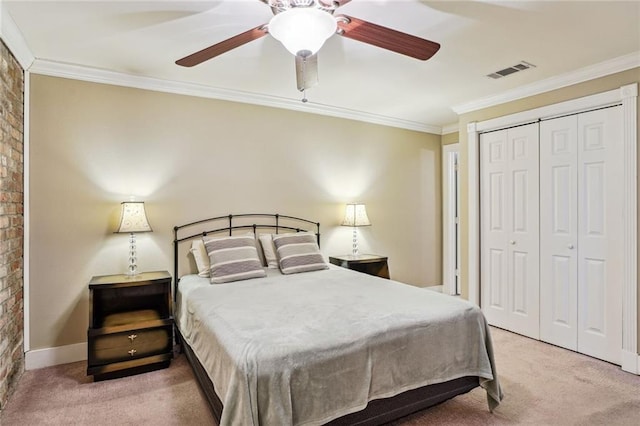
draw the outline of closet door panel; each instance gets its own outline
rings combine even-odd
[[[528,184],[530,178],[528,170],[512,170],[510,190],[511,194],[512,230],[510,242],[511,248],[509,268],[510,277],[509,281],[512,285],[510,290],[510,304],[512,314],[526,316],[532,314],[529,304],[530,296],[528,291],[531,286],[536,284],[531,282],[530,278],[535,278],[536,273],[532,275],[531,266],[532,260],[521,239],[515,236],[519,234],[526,234],[530,225],[529,219]],[[525,250],[520,249],[521,245]]]
[[[511,282],[514,283],[513,288],[511,305],[513,314],[526,316],[531,314],[531,310],[528,304],[529,297],[527,289],[532,285],[530,278],[531,272],[529,265],[529,258],[528,253],[515,250],[513,250],[511,263],[512,265],[512,275]]]
[[[624,185],[623,174],[622,119],[620,106],[578,114],[578,179],[580,183],[578,193],[579,217],[578,304],[578,351],[601,359],[620,364],[622,331],[621,313],[622,309],[622,291],[621,286],[624,254],[622,244],[624,236],[622,210],[624,202],[622,189]]]
[[[529,125],[481,135],[481,231],[483,236],[481,246],[481,305],[489,323],[534,338],[539,338],[539,229],[538,210],[539,206],[538,159],[538,124]]]
[[[481,187],[483,198],[481,205],[481,223],[483,236],[481,244],[481,304],[486,317],[489,323],[504,328],[508,328],[508,284],[507,269],[508,261],[507,244],[509,233],[507,222],[506,184],[508,169],[506,130],[481,135],[481,162],[482,166]]]
[[[500,249],[489,249],[489,267],[488,282],[492,283],[488,290],[490,294],[488,304],[492,309],[499,310],[501,315],[505,313],[507,306],[507,291],[506,266],[505,251]]]
[[[570,116],[542,122],[540,126],[540,183],[541,189],[540,212],[540,301],[540,338],[550,343],[577,351],[577,254],[578,250],[577,221],[577,116]]]
[[[539,338],[539,196],[539,144],[538,123],[507,129],[508,150],[510,171],[510,178],[507,184],[510,217],[508,221],[510,225],[509,250],[510,254],[509,271],[509,296],[510,318],[513,331],[534,338]]]
[[[548,308],[551,315],[551,325],[560,326],[563,331],[575,327],[576,321],[576,300],[571,298],[572,284],[575,280],[575,263],[570,256],[563,256],[555,255],[551,257],[551,270],[552,300]],[[577,333],[574,332],[566,342],[562,342],[567,347],[571,349],[577,349]],[[541,338],[545,341],[547,336],[542,336],[541,330]]]

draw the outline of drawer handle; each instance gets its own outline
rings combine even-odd
[[[132,349],[126,352],[131,356],[135,356],[133,355],[137,352],[136,349]]]
[[[128,336],[128,340],[129,338],[131,342],[133,342],[135,338],[136,339],[138,336],[136,334],[132,334]]]

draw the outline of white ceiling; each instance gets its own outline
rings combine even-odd
[[[35,1],[0,0],[5,14],[10,16],[40,69],[58,63],[163,80],[172,85],[186,84],[190,89],[221,93],[247,101],[305,110],[328,111],[331,115],[376,117],[407,128],[438,128],[457,123],[457,116],[452,107],[469,105],[505,93],[516,93],[518,88],[539,86],[546,81],[566,81],[595,66],[606,69],[603,64],[640,66],[640,1],[511,1],[353,0],[337,11],[437,42],[443,46],[429,61],[421,61],[338,36],[330,38],[319,53],[319,85],[306,92],[310,103],[303,105],[295,81],[294,59],[279,42],[269,35],[192,68],[178,67],[173,61],[196,51],[269,21],[272,15],[268,6],[258,0],[188,1]],[[533,63],[537,67],[497,80],[490,79],[485,75],[523,61]]]

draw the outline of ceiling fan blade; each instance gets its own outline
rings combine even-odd
[[[264,36],[268,33],[266,25],[261,25],[223,41],[213,45],[187,56],[176,61],[176,64],[187,67],[192,67],[215,57],[233,49],[260,38]]]
[[[426,60],[432,57],[440,48],[441,44],[374,24],[370,22],[344,15],[338,15],[336,18],[339,29],[337,33],[342,36],[348,38],[372,45],[421,60]]]
[[[298,54],[295,58],[297,85],[298,91],[303,91],[312,87],[318,84],[318,60],[317,54],[305,57]]]

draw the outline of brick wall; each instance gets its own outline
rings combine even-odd
[[[24,71],[5,45],[0,42],[0,409],[3,408],[13,388],[24,369],[23,332],[23,198],[23,166],[24,162],[23,149]]]

